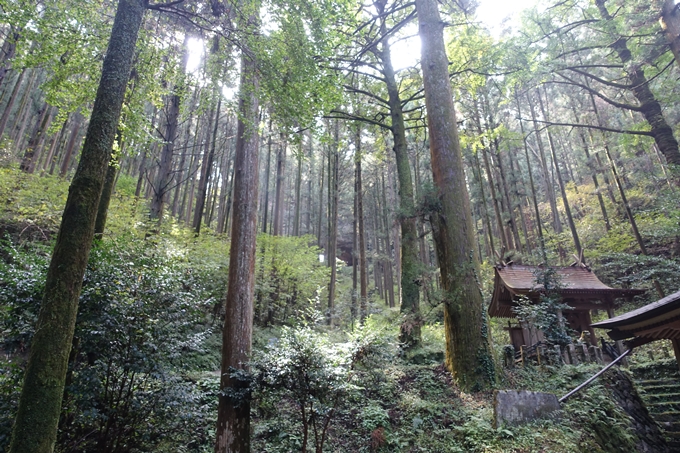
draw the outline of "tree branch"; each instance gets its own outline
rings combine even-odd
[[[366,96],[376,100],[384,105],[384,106],[389,107],[389,102],[386,100],[382,98],[367,91],[356,88],[349,85],[343,85],[343,88],[347,91],[351,93],[355,93],[362,94]]]
[[[563,78],[567,80],[567,82],[562,82],[554,80],[547,82],[548,83],[563,84],[568,85],[577,86],[600,98],[611,105],[620,108],[639,112],[643,111],[641,107],[629,104],[617,102],[605,96],[598,91],[591,88],[586,85],[578,83],[564,75],[557,72],[556,74]]]
[[[616,88],[628,90],[634,88],[632,85],[622,84],[605,80],[601,78],[586,71],[581,70],[574,67],[567,67],[566,69],[577,73],[590,78],[604,85]]]
[[[347,112],[342,111],[333,109],[330,113],[335,115],[324,115],[324,118],[333,119],[339,119],[359,121],[374,125],[382,128],[391,131],[391,127],[385,124],[375,120],[368,118],[351,114]]]
[[[639,131],[618,129],[601,126],[597,126],[593,125],[572,123],[567,123],[544,121],[536,119],[536,120],[524,118],[518,118],[519,120],[528,121],[535,121],[538,123],[544,124],[548,127],[553,126],[570,127],[574,128],[576,127],[592,129],[609,132],[619,133],[623,134],[632,135],[638,135],[654,137],[652,133],[648,131]]]
[[[147,9],[160,11],[164,8],[170,7],[184,2],[186,0],[176,0],[165,3],[160,3],[152,4],[149,0],[145,0],[145,6]]]

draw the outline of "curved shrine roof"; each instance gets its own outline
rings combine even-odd
[[[510,264],[506,266],[496,266],[493,297],[489,309],[489,315],[496,317],[515,317],[512,309],[516,304],[516,297],[524,295],[535,299],[543,290],[543,286],[536,283],[537,275],[547,267]],[[581,266],[572,266],[568,267],[551,267],[556,273],[561,287],[558,292],[565,298],[570,298],[582,300],[601,301],[623,297],[628,297],[646,292],[645,290],[612,288],[602,282],[598,278],[589,268]]]

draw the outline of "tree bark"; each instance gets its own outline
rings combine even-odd
[[[295,210],[294,217],[293,230],[292,235],[296,237],[300,235],[301,209],[301,193],[302,175],[303,153],[303,139],[301,136],[300,142],[300,146],[296,158],[297,164],[297,168],[295,184]]]
[[[112,160],[108,167],[105,181],[99,203],[96,217],[94,235],[95,239],[101,239],[104,233],[107,219],[108,210],[112,194],[115,186],[115,182],[118,171],[118,163],[112,159]]]
[[[398,191],[399,201],[399,222],[401,233],[400,276],[401,296],[400,311],[402,315],[400,330],[400,342],[407,347],[414,347],[420,343],[422,321],[420,311],[420,291],[419,284],[420,280],[418,250],[418,239],[416,223],[414,192],[407,145],[401,99],[391,59],[390,47],[384,38],[379,54],[382,64],[382,73],[387,87],[394,149],[399,185]],[[384,12],[385,3],[377,1],[373,3],[381,16]],[[384,19],[381,23],[381,32],[382,36],[387,36],[387,26]]]
[[[626,73],[631,83],[631,91],[640,104],[641,113],[650,126],[650,131],[660,151],[666,158],[668,164],[673,170],[675,184],[680,185],[680,152],[678,143],[673,134],[673,130],[668,124],[663,114],[660,103],[656,99],[650,88],[642,67],[637,64],[632,64],[632,54],[628,48],[626,38],[620,37],[610,46],[617,54],[626,69]],[[605,0],[594,0],[602,18],[609,21],[613,19],[605,5]]]
[[[232,226],[228,283],[223,334],[221,377],[215,453],[248,453],[250,449],[250,392],[247,388],[248,383],[232,377],[232,369],[247,369],[252,346],[254,275],[257,229],[258,173],[258,113],[259,83],[257,63],[247,47],[242,50],[238,124],[234,168],[234,217]],[[247,27],[255,31],[259,26],[258,9],[256,5],[248,20]]]
[[[59,175],[62,179],[66,176],[71,165],[74,150],[78,141],[81,126],[83,119],[79,111],[74,112],[74,118],[71,133],[61,163]]]
[[[287,144],[284,136],[281,133],[279,148],[277,155],[276,182],[274,206],[273,227],[273,236],[279,236],[283,234],[283,222],[284,198],[285,172],[285,165]]]
[[[54,449],[69,356],[74,330],[79,296],[93,238],[97,208],[117,128],[138,34],[144,11],[143,1],[139,0],[120,0],[118,6],[86,137],[81,160],[72,181],[46,280],[44,296],[34,336],[32,341],[9,452],[14,453],[50,453]]]
[[[26,148],[24,154],[20,167],[21,170],[27,173],[33,173],[35,169],[35,165],[38,158],[38,151],[41,143],[51,122],[53,110],[51,106],[46,103],[44,103],[42,112],[40,118],[36,124],[35,128],[32,133]]]
[[[425,92],[433,178],[440,199],[440,210],[432,215],[443,287],[445,292],[444,315],[446,342],[446,363],[454,378],[464,390],[477,390],[488,388],[495,379],[495,369],[489,343],[489,331],[481,292],[479,286],[479,262],[474,250],[474,240],[469,198],[466,185],[455,114],[452,89],[449,80],[448,65],[443,36],[443,24],[435,0],[416,0],[422,49],[421,65]]]
[[[264,176],[265,180],[264,195],[264,202],[262,207],[263,211],[262,230],[263,233],[267,233],[268,224],[269,202],[269,195],[270,169],[271,159],[272,137],[272,121],[270,117],[268,130],[269,134],[267,144],[267,156],[266,167]]]
[[[10,69],[10,63],[14,57],[16,52],[16,45],[21,36],[22,27],[17,27],[11,23],[10,25],[8,35],[4,42],[1,50],[0,63],[0,83],[1,85]]]
[[[153,186],[153,194],[150,207],[149,219],[156,220],[159,225],[162,221],[163,213],[166,202],[174,180],[173,169],[173,156],[175,147],[175,143],[178,139],[178,130],[180,107],[182,101],[181,94],[185,89],[184,75],[182,74],[174,87],[172,94],[169,95],[167,105],[165,131],[163,139],[164,143],[160,159],[156,180]],[[189,57],[189,51],[188,47],[189,33],[185,32],[183,47],[183,52],[182,65],[179,71],[184,71],[186,67]]]
[[[535,135],[536,143],[538,147],[540,155],[540,163],[543,175],[544,187],[550,205],[553,222],[553,228],[556,233],[562,233],[562,227],[557,206],[551,174],[548,168],[547,160],[545,153],[543,142],[541,138],[534,104],[527,94]]]
[[[16,100],[19,89],[23,82],[27,69],[23,69],[19,75],[16,81],[2,115],[0,118],[0,139],[1,139],[5,131],[14,103]]]
[[[331,273],[329,285],[327,323],[332,327],[335,307],[335,297],[337,278],[337,239],[338,227],[339,175],[339,155],[338,151],[339,143],[339,122],[335,119],[334,126],[332,150],[329,156],[329,230],[329,239],[328,256]]]
[[[199,185],[193,222],[193,228],[197,236],[200,234],[201,224],[204,212],[208,186],[211,177],[215,151],[221,106],[222,96],[221,92],[218,92],[218,101],[213,123],[212,138],[208,134],[209,139],[207,142],[208,150],[202,168],[201,179]]]

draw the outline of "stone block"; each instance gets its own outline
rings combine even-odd
[[[516,426],[537,419],[558,417],[560,408],[558,400],[555,394],[537,392],[504,390],[494,392],[494,425],[497,427],[504,425]]]
[[[573,365],[577,365],[581,363],[580,359],[579,359],[577,351],[574,345],[575,344],[568,344],[567,347],[568,354],[570,359],[570,363]]]

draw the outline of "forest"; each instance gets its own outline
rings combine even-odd
[[[644,306],[680,290],[680,83],[680,12],[674,0],[541,0],[498,21],[500,6],[489,0],[0,0],[0,450],[12,453],[89,452],[590,452],[677,451],[680,446],[680,387],[665,413],[666,440],[651,439],[619,398],[627,382],[639,386],[678,372],[670,340],[649,343],[563,406],[560,417],[511,427],[493,423],[494,390],[513,389],[565,394],[603,367],[598,363],[564,364],[559,357],[518,364],[509,341],[510,320],[488,315],[499,268],[514,264],[537,266],[535,283],[544,289],[540,305],[521,302],[512,316],[541,330],[549,347],[581,343],[585,334],[565,326],[550,267],[583,266],[612,288],[647,290],[619,302],[617,314]],[[593,322],[612,317],[606,310],[592,309]]]

